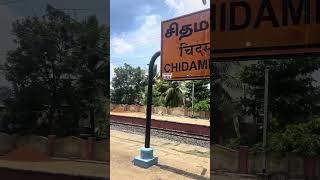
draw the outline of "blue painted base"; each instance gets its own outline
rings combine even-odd
[[[140,151],[140,156],[136,157],[133,161],[134,165],[144,168],[148,168],[152,166],[157,164],[158,162],[158,158],[153,156],[153,149],[151,148],[141,148]]]

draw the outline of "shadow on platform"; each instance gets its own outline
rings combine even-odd
[[[188,172],[172,167],[165,165],[158,164],[155,166],[157,166],[161,169],[175,173],[186,177],[198,180],[209,180],[211,179],[206,177],[200,176],[203,175],[206,173],[207,169],[204,169],[201,174],[201,175],[199,175]]]

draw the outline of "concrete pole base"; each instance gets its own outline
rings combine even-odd
[[[140,156],[136,157],[135,158],[133,161],[134,165],[144,168],[148,168],[154,165],[158,164],[158,158],[153,156],[153,149],[151,148],[144,148],[144,147],[140,149]]]

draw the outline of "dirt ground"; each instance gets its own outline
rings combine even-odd
[[[139,150],[144,144],[144,136],[134,134],[130,134],[114,130],[111,130],[111,173],[110,175],[111,179],[132,180],[186,180],[192,179],[195,180],[207,180],[211,179],[215,180],[256,180],[253,178],[243,178],[228,176],[216,175],[210,176],[210,149],[171,141],[155,137],[151,137],[151,146],[154,150],[154,155],[159,158],[159,165],[156,165],[147,169],[140,168],[133,165],[132,160],[139,154]]]
[[[154,148],[154,155],[159,158],[159,165],[154,166],[147,169],[144,169],[133,165],[132,161],[135,156],[139,155],[139,150],[144,144],[144,136],[124,133],[119,131],[111,130],[111,179],[135,180],[139,180],[143,179],[148,180],[163,180],[172,179],[176,180],[189,179],[193,179],[206,180],[210,178],[210,168],[209,149],[200,147],[183,144],[153,137],[151,139],[151,147]]]

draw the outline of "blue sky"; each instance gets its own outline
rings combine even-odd
[[[114,68],[123,66],[124,62],[136,67],[139,66],[146,69],[151,57],[156,51],[160,50],[161,21],[169,19],[186,14],[209,8],[210,1],[208,0],[206,5],[203,5],[202,0],[124,0],[111,0],[110,4],[111,14],[110,18],[111,36],[111,65],[110,74],[111,78],[114,77]],[[159,68],[160,60],[156,60]]]

